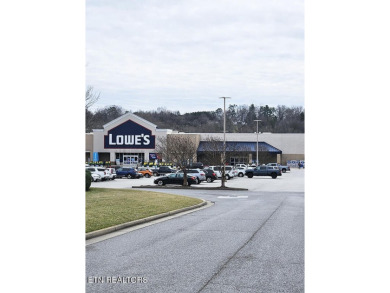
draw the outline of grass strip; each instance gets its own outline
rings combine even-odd
[[[120,224],[136,220],[194,205],[203,202],[200,199],[177,195],[163,193],[125,189],[95,188],[91,188],[86,194],[86,233],[98,230]]]

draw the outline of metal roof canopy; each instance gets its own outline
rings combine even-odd
[[[256,147],[257,142],[226,141],[226,151],[229,152],[256,152],[257,148]],[[201,141],[197,150],[197,152],[205,152],[213,150],[223,150],[223,142],[215,142]],[[258,146],[259,152],[267,152],[271,153],[282,154],[282,151],[265,142],[258,142]]]

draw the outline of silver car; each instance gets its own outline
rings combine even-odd
[[[202,181],[206,181],[206,174],[203,170],[199,169],[188,169],[187,171],[187,175],[194,176],[196,177],[196,184],[200,184]],[[183,173],[183,171],[181,170],[179,171],[175,172],[177,173]]]

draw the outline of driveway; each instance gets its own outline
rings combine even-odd
[[[249,178],[236,178],[226,184],[232,187],[245,187],[250,191],[168,190],[160,190],[164,192],[192,196],[215,202],[213,206],[153,225],[98,242],[92,243],[86,246],[86,292],[304,292],[304,170],[293,169],[290,173],[284,173],[281,178],[273,179],[267,177]],[[98,182],[93,185],[99,185],[115,183],[115,188],[123,188],[130,183],[143,180],[119,179],[114,182]]]

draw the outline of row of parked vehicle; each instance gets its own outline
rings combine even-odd
[[[275,179],[283,173],[290,171],[289,167],[271,163],[271,164],[256,166],[241,166],[237,167],[229,166],[225,166],[225,178],[229,180],[235,177],[242,177],[247,176],[248,178],[252,178],[255,176],[269,176]],[[189,186],[193,184],[199,184],[203,181],[212,182],[215,180],[222,178],[222,166],[208,166],[203,169],[187,169],[187,181]],[[159,177],[154,180],[154,183],[161,186],[168,184],[178,184],[182,185],[184,180],[184,171],[175,171],[170,168],[165,176]]]
[[[172,184],[182,184],[184,171],[174,169],[167,166],[162,166],[158,168],[154,168],[140,167],[136,169],[130,167],[108,168],[102,167],[86,166],[86,169],[90,171],[92,175],[93,181],[113,180],[119,178],[138,179],[144,177],[149,178],[153,176],[159,177],[154,180],[154,183],[159,185]],[[225,179],[229,180],[235,177],[242,177],[246,176],[251,179],[254,176],[270,176],[276,178],[291,169],[287,166],[283,166],[275,163],[270,163],[270,164],[258,166],[236,165],[236,167],[232,166],[225,166]],[[189,184],[199,184],[204,181],[209,183],[222,178],[222,166],[207,166],[203,169],[197,168],[187,169],[187,180]]]
[[[143,177],[143,176],[147,177],[149,176],[150,177],[152,173],[144,175],[142,171],[138,171],[132,168],[117,168],[119,169],[113,168],[98,167],[90,166],[86,166],[86,170],[90,171],[94,182],[98,181],[113,180],[117,178],[127,178],[138,179]]]
[[[116,173],[114,168],[95,167],[91,166],[86,166],[86,170],[90,171],[92,176],[92,180],[95,182],[97,181],[114,180],[116,177]]]

